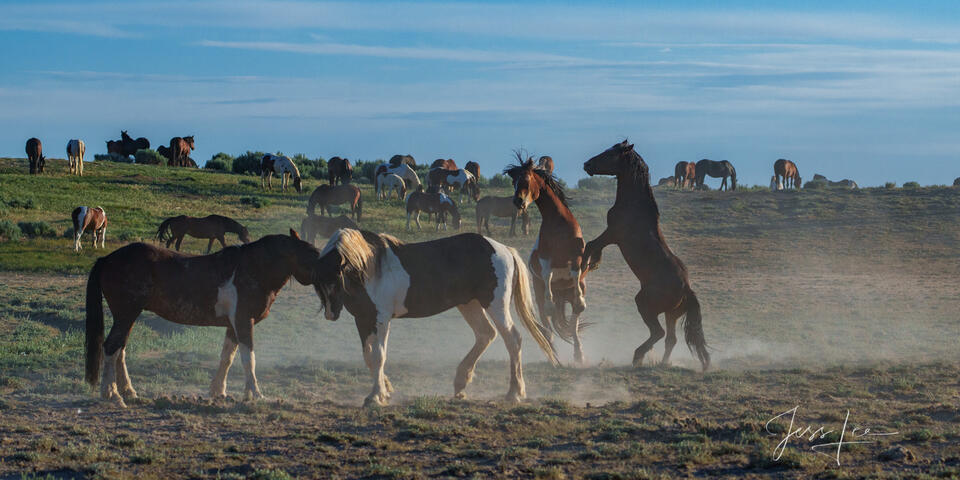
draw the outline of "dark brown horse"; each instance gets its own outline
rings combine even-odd
[[[535,166],[532,159],[522,162],[522,157],[518,152],[517,159],[522,163],[506,167],[503,172],[512,178],[515,190],[513,201],[515,207],[522,210],[528,208],[530,203],[535,203],[540,211],[542,221],[535,248],[536,257],[531,256],[530,265],[533,276],[534,287],[544,325],[553,325],[555,331],[564,339],[570,339],[576,332],[561,328],[555,306],[555,300],[552,288],[554,278],[568,278],[574,287],[574,313],[577,319],[586,306],[579,282],[585,272],[581,269],[584,244],[581,228],[569,208],[564,191],[554,176]]]
[[[109,140],[106,141],[108,154],[113,155],[118,155],[123,156],[123,145],[121,141]]]
[[[179,251],[184,236],[188,235],[201,239],[209,239],[206,253],[210,253],[214,240],[218,240],[224,249],[226,248],[225,233],[235,233],[244,244],[251,242],[250,235],[246,227],[231,218],[219,215],[211,215],[204,217],[192,217],[183,215],[166,219],[159,226],[156,237],[158,241],[165,241],[165,247],[169,248],[171,243],[175,241],[175,249]]]
[[[239,345],[246,375],[245,394],[246,398],[262,398],[255,374],[253,335],[254,325],[267,317],[271,305],[279,292],[292,276],[302,285],[314,284],[319,251],[290,231],[290,235],[271,235],[246,245],[229,247],[212,255],[189,256],[143,243],[133,243],[97,260],[89,274],[86,295],[86,381],[95,387],[102,371],[101,397],[124,405],[123,397],[133,398],[137,396],[131,384],[125,362],[125,346],[135,321],[143,310],[150,311],[171,322],[188,325],[226,327],[226,332],[218,369],[210,388],[211,397],[223,397],[226,393],[226,376]],[[102,301],[104,297],[113,315],[113,326],[104,340],[104,318]]]
[[[727,187],[727,178],[730,177],[731,183],[729,190],[736,190],[736,172],[732,164],[728,160],[716,161],[706,159],[702,159],[695,164],[696,186],[701,189],[704,185],[704,181],[706,176],[723,179],[719,190],[723,190]]]
[[[788,188],[800,189],[802,182],[798,169],[794,162],[786,159],[777,159],[774,164],[774,170],[777,190]]]
[[[135,139],[131,138],[127,133],[127,131],[121,131],[121,154],[127,156],[135,155],[138,150],[143,149],[150,149],[150,143],[146,138],[142,137]]]
[[[45,162],[45,158],[42,153],[42,144],[40,140],[34,137],[27,140],[25,149],[28,159],[30,174],[41,174],[44,172]]]
[[[441,159],[443,158],[435,160],[430,167],[432,169],[437,168],[441,168],[449,170],[458,170],[459,168],[453,159]]]
[[[396,167],[402,164],[406,164],[413,168],[416,168],[416,163],[414,157],[408,154],[406,155],[400,155],[398,154],[391,157],[388,163],[391,167]]]
[[[421,184],[418,190],[412,193],[407,197],[406,204],[407,220],[406,229],[409,230],[411,217],[413,217],[419,230],[423,230],[419,219],[421,211],[430,214],[436,214],[436,230],[440,231],[441,225],[445,231],[447,227],[447,215],[450,215],[454,228],[458,230],[461,228],[461,218],[459,210],[455,202],[445,194],[441,192],[424,192]]]
[[[538,161],[537,167],[546,171],[547,173],[552,175],[554,170],[554,162],[551,156],[541,156]]]
[[[309,215],[302,220],[300,233],[302,234],[304,240],[313,245],[318,234],[323,237],[330,238],[336,230],[343,228],[349,228],[358,229],[357,224],[344,214],[337,217],[330,217],[313,215]]]
[[[157,147],[158,154],[167,159],[168,166],[172,166],[173,162],[173,154],[171,150],[167,146],[161,145]]]
[[[168,162],[168,166],[172,166],[183,167],[190,166],[190,162],[188,161],[189,155],[195,147],[194,138],[193,136],[187,136],[183,137],[171,137],[169,150],[172,158]]]
[[[692,162],[681,161],[676,164],[674,178],[675,186],[682,188],[686,187],[689,183],[690,188],[694,187],[696,179],[696,163]]]
[[[599,265],[603,248],[611,244],[617,245],[627,263],[641,283],[641,289],[634,299],[639,312],[650,331],[650,337],[634,352],[633,366],[640,366],[646,353],[665,335],[658,319],[660,312],[666,315],[666,340],[663,362],[667,364],[676,340],[675,330],[678,319],[685,314],[684,333],[686,343],[699,359],[705,371],[709,366],[710,360],[703,331],[700,304],[690,285],[685,265],[667,246],[659,226],[659,211],[650,186],[648,168],[641,156],[634,151],[632,144],[625,141],[615,145],[585,162],[583,170],[590,175],[611,175],[617,177],[617,190],[615,203],[607,215],[607,229],[598,237],[587,244],[584,255],[586,267],[591,270]]]
[[[529,228],[529,216],[527,210],[519,210],[514,206],[512,197],[501,197],[487,196],[482,198],[477,202],[476,209],[477,233],[482,233],[482,228],[485,227],[488,236],[492,236],[489,225],[489,221],[491,216],[511,219],[510,236],[515,236],[515,223],[519,217],[521,220],[522,234],[527,236]]]
[[[335,156],[328,161],[328,176],[330,185],[345,184],[349,183],[352,179],[353,171],[352,165],[348,159]]]
[[[361,190],[356,186],[349,184],[335,186],[329,185],[320,185],[313,191],[308,201],[307,212],[308,215],[314,215],[316,206],[320,206],[320,215],[328,214],[332,216],[333,212],[328,206],[333,205],[349,204],[351,212],[355,215],[356,222],[360,223],[362,212],[362,199]]]
[[[475,178],[479,180],[480,176],[479,169],[479,164],[474,161],[468,161],[464,167],[464,169],[474,175]]]

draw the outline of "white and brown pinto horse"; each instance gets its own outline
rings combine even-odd
[[[468,192],[468,198],[472,198],[474,202],[479,201],[479,188],[476,176],[464,169],[450,170],[438,167],[433,169],[429,172],[429,181],[430,185],[439,185],[441,188],[449,190],[455,189],[459,191],[458,202],[462,204],[462,200],[464,191]]]
[[[384,373],[388,337],[392,318],[427,318],[457,307],[475,334],[475,344],[458,366],[454,384],[454,396],[463,399],[465,386],[471,381],[477,360],[499,333],[504,339],[510,358],[510,385],[506,399],[515,402],[525,397],[521,358],[521,333],[514,325],[511,313],[511,302],[517,310],[524,326],[553,364],[557,364],[556,354],[551,343],[545,337],[533,314],[527,267],[515,250],[486,237],[470,233],[419,243],[406,244],[388,235],[342,228],[335,233],[322,252],[316,269],[317,275],[314,286],[322,301],[327,320],[337,320],[344,305],[354,317],[362,345],[363,356],[373,377],[373,388],[364,405],[385,405],[392,391],[392,386]]]
[[[398,201],[403,201],[406,196],[406,186],[404,180],[398,175],[390,173],[381,173],[377,178],[377,191],[378,200],[382,200],[389,199],[393,192],[396,192]]]
[[[374,180],[376,194],[379,197],[381,186],[379,181],[382,174],[395,174],[404,180],[405,186],[408,191],[416,191],[422,184],[417,174],[409,164],[402,163],[396,166],[380,165],[376,170]]]
[[[70,174],[74,174],[80,176],[83,174],[83,159],[85,152],[85,143],[79,139],[72,139],[68,141],[66,148],[69,165],[69,170]]]
[[[428,215],[428,220],[430,214],[436,214],[436,230],[439,231],[442,225],[444,231],[447,229],[447,216],[449,215],[454,228],[458,230],[461,228],[461,216],[457,205],[445,194],[441,192],[424,192],[421,186],[418,190],[412,193],[407,197],[406,202],[407,219],[406,228],[409,232],[411,216],[413,217],[419,230],[422,231],[422,226],[420,222],[420,213],[425,211]]]
[[[95,386],[102,370],[101,397],[123,405],[123,397],[136,397],[125,365],[125,346],[135,321],[142,311],[148,310],[171,322],[188,325],[226,327],[226,332],[218,370],[209,389],[212,397],[225,397],[226,377],[239,345],[246,376],[245,393],[246,398],[262,398],[255,374],[253,326],[268,316],[270,308],[278,293],[292,276],[303,285],[313,284],[319,251],[315,247],[302,241],[292,229],[289,235],[269,235],[249,244],[228,247],[212,255],[198,256],[185,255],[144,243],[129,244],[96,261],[89,274],[86,296],[86,381]],[[108,336],[104,339],[103,297],[113,314],[113,323]]]
[[[281,191],[285,191],[287,187],[288,177],[292,179],[293,186],[299,194],[302,190],[301,176],[296,164],[288,157],[283,155],[265,154],[261,161],[261,188],[272,188],[271,178],[274,173],[281,177]]]
[[[99,238],[101,248],[105,248],[104,244],[107,219],[105,212],[102,207],[95,207],[79,206],[72,211],[72,218],[74,231],[75,251],[79,252],[82,248],[81,243],[82,233],[89,228],[93,236],[93,248],[96,249],[97,245],[97,241]]]

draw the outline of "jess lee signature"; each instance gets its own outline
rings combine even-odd
[[[783,437],[774,450],[774,460],[779,460],[793,438],[800,442],[805,441],[811,444],[810,449],[821,454],[835,458],[836,464],[840,466],[840,454],[844,445],[874,443],[873,437],[879,437],[896,435],[900,432],[873,432],[871,427],[855,426],[849,430],[850,411],[847,409],[843,424],[840,430],[830,429],[822,425],[817,429],[815,425],[795,426],[796,414],[800,406],[796,406],[775,416],[766,422],[765,429],[770,435],[777,435],[777,432],[772,432],[769,426],[779,420],[785,420],[789,416],[789,425],[783,433]],[[820,440],[828,440],[822,443],[813,443]],[[837,441],[830,441],[836,437]]]

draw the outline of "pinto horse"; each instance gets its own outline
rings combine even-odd
[[[291,230],[289,235],[269,235],[249,244],[229,247],[211,255],[189,256],[143,243],[133,243],[97,260],[89,274],[86,295],[86,381],[96,387],[102,367],[101,398],[124,405],[123,397],[133,398],[137,396],[131,384],[125,362],[125,346],[135,321],[143,310],[148,310],[171,322],[187,325],[226,327],[226,332],[218,369],[210,388],[211,397],[224,397],[226,393],[226,376],[239,346],[246,377],[245,394],[247,398],[262,398],[256,377],[253,332],[254,325],[267,317],[270,308],[278,293],[292,276],[303,285],[314,284],[319,251]],[[108,336],[104,339],[103,297],[113,314],[113,324]]]
[[[246,244],[251,242],[248,229],[238,222],[230,218],[219,215],[211,215],[200,218],[181,215],[164,220],[159,226],[156,237],[158,241],[165,241],[165,247],[169,248],[171,243],[176,241],[175,248],[179,252],[184,235],[189,235],[196,238],[209,239],[206,253],[210,253],[214,240],[218,240],[223,248],[227,247],[225,240],[225,233],[235,233],[241,242]]]
[[[391,157],[388,163],[390,167],[396,167],[402,164],[406,164],[413,168],[416,168],[416,163],[414,157],[408,154],[406,155],[402,155],[396,154]]]
[[[512,237],[516,235],[515,225],[518,218],[521,218],[522,235],[527,235],[529,228],[529,216],[527,210],[520,211],[514,206],[512,197],[501,197],[487,196],[478,200],[476,207],[477,233],[482,233],[481,229],[485,226],[488,236],[492,236],[489,225],[489,221],[491,216],[511,219],[510,236]]]
[[[327,185],[320,185],[313,191],[308,201],[307,212],[308,215],[314,215],[316,206],[320,206],[320,215],[327,213],[333,215],[332,211],[328,206],[332,205],[349,204],[351,212],[355,216],[356,222],[360,222],[362,211],[362,197],[361,190],[354,185],[349,184],[335,186]]]
[[[338,230],[342,228],[348,228],[359,229],[358,225],[346,215],[341,215],[337,217],[330,217],[313,215],[309,215],[302,220],[300,233],[302,234],[303,239],[309,243],[314,244],[315,240],[318,235],[329,238]]]
[[[650,186],[648,168],[641,156],[634,151],[632,144],[624,140],[583,163],[585,172],[590,175],[611,175],[617,178],[616,201],[607,214],[607,229],[585,247],[584,259],[588,270],[596,269],[601,260],[602,248],[616,243],[630,268],[641,282],[641,289],[634,299],[639,312],[650,331],[650,336],[634,353],[633,364],[638,367],[656,342],[664,337],[664,331],[657,316],[664,311],[666,318],[666,340],[663,363],[668,363],[676,338],[675,330],[678,319],[685,314],[684,333],[686,343],[699,359],[705,371],[709,366],[710,360],[703,331],[700,304],[690,285],[685,265],[667,246],[659,226],[659,211]]]
[[[461,205],[464,191],[468,192],[468,199],[471,198],[475,201],[479,200],[479,189],[477,179],[473,174],[464,169],[451,170],[440,168],[432,168],[429,174],[429,185],[437,185],[446,190],[451,191],[456,188],[459,192],[458,201]]]
[[[403,201],[406,195],[406,188],[404,180],[398,175],[390,173],[381,173],[377,179],[377,191],[378,200],[388,200],[394,191],[396,191],[398,200]]]
[[[395,167],[384,165],[379,165],[375,171],[372,180],[374,184],[376,192],[379,198],[379,193],[380,187],[378,179],[384,174],[393,174],[397,175],[403,179],[406,189],[410,191],[414,191],[422,185],[420,180],[417,174],[411,166],[402,162],[401,164]]]
[[[66,147],[70,174],[74,174],[80,176],[83,174],[83,159],[85,152],[85,143],[79,139],[70,139]]]
[[[410,220],[413,215],[416,223],[418,230],[422,231],[422,226],[420,222],[420,212],[426,212],[429,219],[429,214],[436,214],[436,230],[439,231],[442,226],[445,231],[447,227],[447,215],[450,215],[454,228],[458,230],[461,228],[461,216],[456,204],[445,194],[441,192],[424,192],[422,186],[418,190],[412,193],[407,197],[406,204],[407,220],[406,229],[410,231]]]
[[[288,182],[288,177],[292,179],[292,184],[298,193],[302,193],[302,182],[300,172],[296,165],[289,157],[282,155],[276,155],[267,153],[261,160],[261,187],[265,189],[269,188],[272,189],[272,175],[275,173],[281,177],[281,191],[285,192]]]
[[[695,164],[695,169],[696,187],[701,189],[704,185],[704,181],[706,176],[717,178],[722,177],[722,182],[719,190],[724,190],[727,186],[727,178],[730,177],[732,183],[728,190],[736,190],[736,172],[732,164],[728,160],[716,161],[706,159],[702,159]]]
[[[348,159],[335,156],[328,161],[328,177],[330,185],[345,184],[351,181],[353,173],[352,165]]]
[[[96,249],[98,238],[100,241],[101,248],[105,248],[105,232],[107,224],[107,218],[105,212],[102,207],[91,208],[86,206],[79,206],[74,209],[71,215],[74,229],[75,251],[79,252],[82,248],[81,241],[82,235],[88,227],[93,235],[93,248]]]
[[[328,320],[337,320],[344,306],[354,317],[360,338],[364,358],[373,378],[372,392],[365,398],[365,405],[385,405],[393,389],[384,372],[388,337],[392,318],[427,318],[456,307],[475,333],[475,344],[458,366],[454,384],[454,393],[457,398],[465,398],[464,389],[471,380],[478,359],[500,332],[510,356],[510,386],[506,396],[507,401],[517,402],[525,396],[521,357],[521,333],[514,325],[510,309],[512,302],[520,316],[521,322],[554,365],[558,364],[553,346],[544,336],[533,314],[527,268],[516,250],[477,234],[470,233],[419,243],[406,244],[389,235],[348,229],[338,231],[322,251],[315,269],[318,273],[314,287],[321,300]]]
[[[503,172],[512,178],[515,191],[512,201],[517,209],[524,210],[532,203],[536,204],[542,217],[542,221],[538,237],[533,249],[536,255],[531,256],[530,263],[535,291],[541,315],[544,319],[544,324],[553,325],[554,330],[564,341],[574,337],[576,330],[563,329],[556,308],[553,287],[554,278],[569,279],[573,289],[573,308],[577,319],[587,306],[580,285],[585,272],[581,267],[585,243],[580,226],[570,210],[563,189],[554,176],[535,166],[531,158],[525,162],[506,167]],[[574,320],[572,328],[576,328],[578,320]],[[576,361],[584,361],[581,354]],[[522,162],[522,158],[518,153],[517,158]]]
[[[34,137],[27,140],[25,148],[29,164],[29,174],[41,174],[44,172],[45,162],[45,158],[42,153],[42,144],[40,140]]]
[[[774,164],[774,172],[778,190],[789,188],[800,189],[802,182],[798,169],[795,163],[786,159],[777,159]]]

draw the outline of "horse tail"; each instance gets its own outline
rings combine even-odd
[[[684,331],[685,341],[691,352],[696,354],[702,365],[705,372],[710,366],[710,356],[708,351],[702,324],[701,307],[697,298],[694,292],[688,288],[684,301],[686,308],[686,314],[683,327]]]
[[[176,217],[172,217],[165,220],[161,223],[158,229],[156,237],[158,241],[162,242],[168,239],[172,235],[170,231],[170,225]]]
[[[533,303],[530,288],[529,272],[527,266],[515,249],[508,247],[513,258],[515,269],[515,274],[513,290],[514,304],[523,324],[554,366],[560,365],[554,345],[546,337],[543,332],[544,327],[539,324],[533,312]]]
[[[358,195],[356,207],[356,220],[358,224],[360,223],[362,214],[362,194]]]
[[[89,274],[86,295],[86,342],[85,379],[92,387],[98,383],[103,352],[104,334],[104,315],[102,303],[101,274],[104,258],[100,258],[96,261]]]

